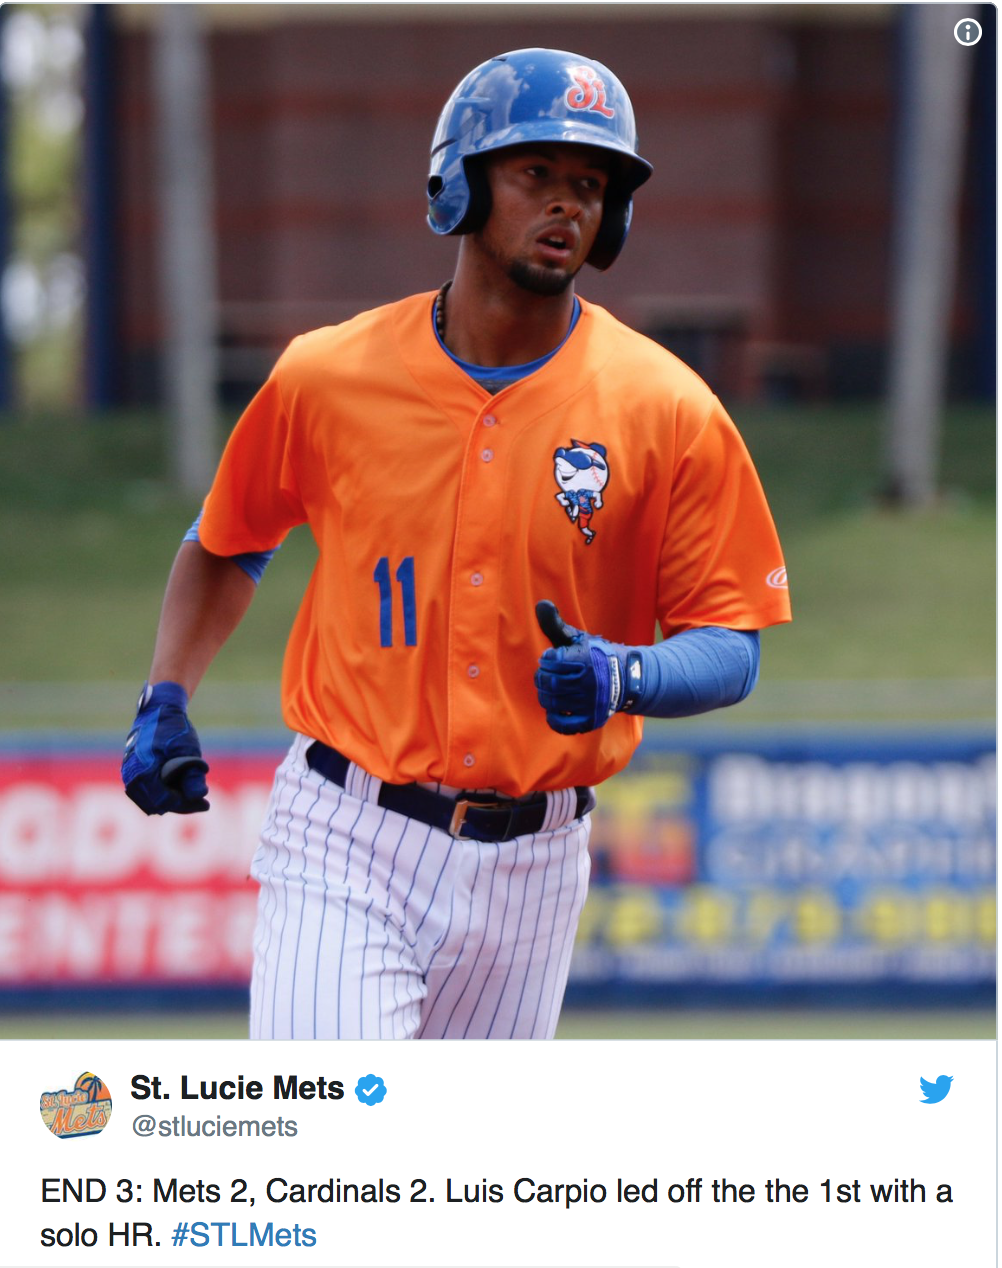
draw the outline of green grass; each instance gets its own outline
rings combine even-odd
[[[763,476],[782,531],[814,520],[866,508],[880,501],[885,480],[880,473],[881,435],[884,419],[883,406],[876,402],[830,405],[763,407],[734,407],[733,415]],[[941,501],[947,510],[973,503],[995,506],[995,413],[991,407],[978,405],[953,405],[945,414],[941,449]]]
[[[736,1012],[709,1010],[658,1010],[617,1011],[565,1009],[558,1026],[557,1039],[572,1040],[885,1040],[993,1040],[996,1035],[995,1014],[989,1010],[901,1011],[785,1010]],[[101,1014],[45,1016],[0,1014],[0,1031],[5,1039],[239,1040],[247,1037],[246,1015],[243,1011],[214,1014]]]
[[[752,1010],[745,1012],[682,1010],[673,1012],[653,1009],[633,1012],[590,1012],[583,1010],[564,1010],[557,1031],[558,1039],[719,1040],[931,1040],[996,1039],[996,1020],[994,1012],[987,1010],[910,1011],[902,1010]]]
[[[902,515],[871,508],[837,514],[807,524],[787,535],[786,551],[794,605],[794,622],[768,636],[770,672],[782,678],[812,676],[839,678],[913,678],[990,677],[993,671],[995,635],[994,549],[994,514],[986,508],[972,506],[926,514]]]
[[[794,622],[767,634],[763,641],[767,679],[992,679],[995,671],[995,436],[993,411],[962,406],[949,411],[944,431],[941,499],[936,507],[921,511],[892,509],[881,502],[880,449],[881,409],[871,405],[738,413],[741,428],[760,471],[779,528],[789,569]]]
[[[733,409],[764,482],[782,537],[791,576],[795,621],[763,636],[763,682],[734,720],[790,716],[831,718],[848,699],[843,683],[909,682],[883,710],[884,719],[994,717],[995,619],[994,414],[988,408],[958,407],[945,420],[942,500],[936,508],[922,512],[893,511],[879,504],[880,407],[871,406]],[[102,419],[0,419],[0,533],[9,545],[0,562],[0,726],[59,724],[118,727],[147,671],[166,576],[181,537],[197,511],[197,499],[179,496],[167,485],[164,428],[155,416],[125,415]],[[220,655],[200,696],[202,726],[248,720],[228,694],[212,695],[214,685],[276,683],[285,640],[316,552],[309,533],[295,531],[270,567],[247,619]],[[42,714],[16,684],[100,684],[87,706],[53,695]],[[220,424],[220,446],[232,418]],[[833,684],[827,696],[816,684]]]
[[[89,421],[41,420],[0,425],[0,534],[19,545],[0,562],[0,580],[6,597],[0,631],[0,683],[58,683],[103,682],[130,701],[148,669],[165,582],[181,538],[197,512],[200,500],[175,494],[166,482],[163,429],[154,418],[128,417]],[[237,635],[220,655],[213,672],[222,682],[276,680],[282,649],[316,552],[307,529],[293,533],[269,572],[268,582]],[[0,695],[0,723],[16,724],[17,718],[5,718]]]

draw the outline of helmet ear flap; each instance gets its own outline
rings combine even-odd
[[[632,201],[630,197],[607,193],[601,223],[591,250],[587,258],[587,263],[601,272],[608,269],[618,256],[627,236],[632,216]]]
[[[468,202],[466,211],[451,234],[458,235],[476,232],[483,227],[489,216],[491,205],[490,188],[483,159],[475,156],[469,156],[463,159],[463,169],[468,192]]]

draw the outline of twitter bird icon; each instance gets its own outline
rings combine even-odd
[[[953,1076],[940,1075],[933,1083],[920,1077],[920,1085],[924,1098],[920,1103],[927,1104],[934,1104],[943,1100],[949,1092],[953,1081]]]

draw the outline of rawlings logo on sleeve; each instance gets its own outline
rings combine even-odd
[[[571,522],[576,523],[588,546],[594,540],[595,531],[591,526],[592,516],[603,507],[602,492],[608,483],[609,470],[605,446],[596,442],[585,443],[572,438],[571,448],[559,447],[554,454],[554,474],[559,490],[555,499],[564,509]]]
[[[603,81],[593,68],[588,66],[579,66],[572,69],[570,73],[576,87],[569,88],[565,97],[566,105],[573,110],[593,110],[607,118],[614,118],[615,110],[607,105],[606,91]]]

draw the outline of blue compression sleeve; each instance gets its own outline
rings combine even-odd
[[[268,564],[278,547],[271,550],[260,552],[251,552],[229,556],[254,582],[258,584]],[[198,531],[202,513],[201,509],[196,519],[184,536],[183,541],[200,541]]]
[[[642,668],[641,691],[629,709],[629,713],[662,718],[685,717],[734,704],[744,699],[756,685],[759,671],[760,652],[758,631],[745,632],[716,627],[705,627],[684,632],[653,646],[632,649],[640,653]]]

